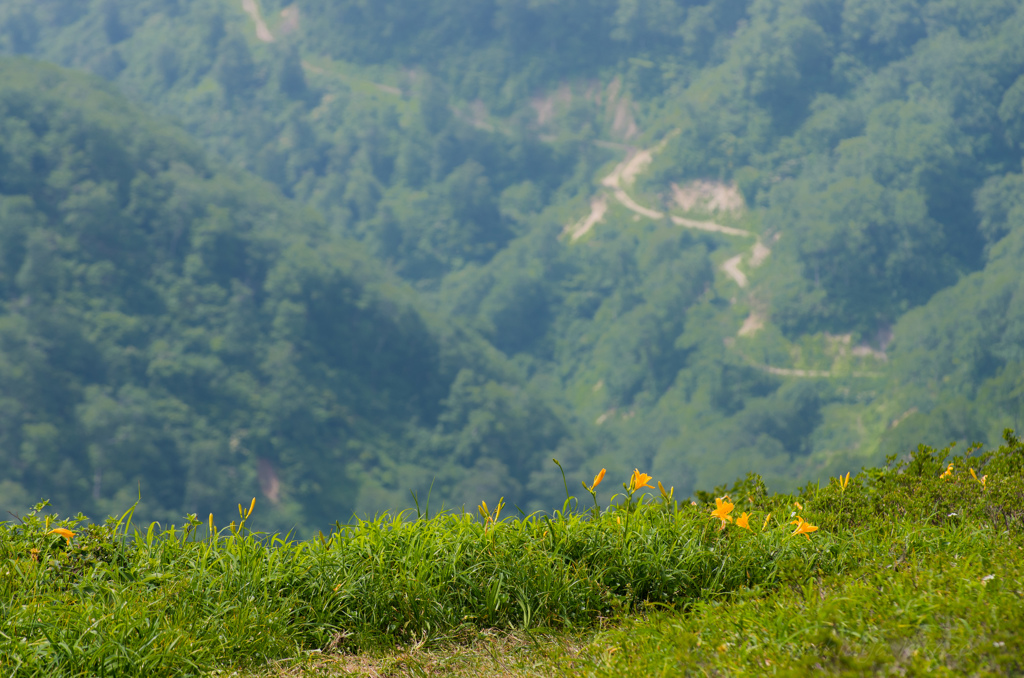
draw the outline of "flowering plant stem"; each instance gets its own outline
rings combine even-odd
[[[568,489],[567,482],[565,476],[564,470],[560,462],[556,458],[552,458],[553,463],[557,465],[561,473],[563,481],[563,485],[565,490],[566,496],[566,501],[563,507],[563,512],[571,508],[572,499],[575,499],[575,497],[570,496]]]

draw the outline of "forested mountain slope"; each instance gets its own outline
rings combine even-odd
[[[511,367],[472,332],[417,310],[413,291],[375,266],[361,245],[331,232],[320,216],[287,201],[262,180],[218,167],[181,133],[148,119],[101,81],[25,60],[0,61],[0,393],[1,499],[12,509],[42,493],[69,509],[106,512],[131,503],[141,491],[141,513],[169,521],[189,512],[229,511],[241,496],[262,493],[270,503],[270,522],[280,528],[315,525],[405,499],[407,490],[427,489],[434,474],[446,499],[464,501],[457,489],[467,471],[451,467],[451,452],[482,401],[490,425],[508,433],[480,463],[507,464],[493,489],[515,491],[566,434],[566,424],[541,401],[529,398]],[[487,425],[476,424],[473,434],[486,436]]]
[[[391,363],[362,373],[354,399],[362,405],[384,399],[380,415],[364,413],[366,427],[344,434],[345,502],[315,507],[299,477],[315,450],[340,429],[333,419],[276,439],[281,491],[298,502],[310,524],[345,511],[399,506],[404,489],[424,490],[436,474],[435,498],[458,503],[506,494],[527,508],[553,504],[551,449],[577,482],[603,465],[621,474],[641,461],[685,492],[722,483],[754,467],[778,488],[858,465],[921,442],[997,441],[1003,426],[1013,426],[1021,407],[1019,236],[1024,227],[1021,164],[1024,136],[1024,9],[1010,0],[717,0],[697,2],[615,0],[430,2],[110,0],[12,0],[0,8],[0,43],[4,50],[95,72],[147,111],[184,127],[216,161],[270,181],[332,249],[315,244],[318,263],[295,263],[293,271],[388,269],[374,285],[400,291],[402,313],[430,340],[385,342],[375,349]],[[333,359],[337,340],[366,351],[344,324],[320,331],[323,365]],[[349,316],[332,300],[309,310],[317,322]],[[295,374],[296,387],[319,393],[320,368]],[[206,424],[233,431],[228,410],[203,413]],[[418,382],[403,360],[434,360]],[[293,238],[291,221],[266,228],[269,238]],[[294,323],[283,319],[262,329],[257,344]]]

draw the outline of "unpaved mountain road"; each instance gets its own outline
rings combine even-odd
[[[651,163],[654,154],[665,145],[664,140],[657,147],[634,152],[617,166],[600,183],[614,199],[635,214],[652,219],[662,219],[667,216],[672,222],[680,226],[736,237],[754,238],[750,252],[742,252],[725,260],[720,269],[743,290],[749,286],[749,278],[739,267],[745,258],[750,268],[755,268],[764,263],[771,251],[754,232],[709,221],[696,220],[666,213],[640,205],[626,191],[626,187],[633,183],[637,175]],[[569,225],[565,229],[572,241],[576,241],[587,233],[604,218],[608,209],[608,198],[606,193],[595,196],[591,201],[591,212],[579,221]],[[832,370],[824,370],[778,367],[757,362],[743,356],[754,367],[775,376],[818,379],[839,376]],[[752,310],[736,335],[741,337],[754,335],[765,325],[766,317]],[[847,374],[853,377],[878,377],[883,375],[877,372],[854,370]],[[598,418],[598,425],[614,414],[612,410]],[[735,338],[726,338],[726,345],[735,348]],[[852,351],[852,355],[862,355],[865,349],[858,347]],[[675,193],[680,193],[679,187],[674,186]]]
[[[615,200],[632,212],[643,217],[656,220],[667,217],[676,225],[730,236],[755,238],[755,242],[749,257],[749,266],[756,267],[762,263],[771,252],[753,232],[708,221],[696,220],[666,213],[640,205],[627,193],[626,188],[634,182],[637,175],[651,163],[654,154],[665,146],[665,139],[655,147],[634,152],[621,162],[601,181],[601,185],[610,191]],[[578,240],[604,218],[608,208],[607,200],[603,195],[591,200],[591,212],[579,221],[566,227],[572,241]],[[741,288],[746,288],[749,282],[747,276],[739,267],[745,255],[741,253],[730,258],[722,264],[721,270]]]
[[[746,288],[748,285],[748,277],[738,268],[743,258],[743,254],[738,254],[728,259],[722,264],[721,268],[729,277],[733,279],[740,288]]]

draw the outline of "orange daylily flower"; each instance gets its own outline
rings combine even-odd
[[[238,508],[240,519],[243,522],[248,519],[252,512],[255,506],[255,496],[251,502],[248,512],[244,511],[242,504],[238,503]]]
[[[716,509],[710,514],[713,516],[721,520],[723,527],[726,522],[732,522],[733,518],[728,514],[733,510],[734,506],[728,499],[716,498]]]
[[[749,526],[749,515],[747,512],[743,512],[739,518],[737,519],[735,524],[739,527],[746,529],[749,531],[752,529]]]
[[[638,469],[636,469],[630,480],[630,491],[634,492],[642,488],[647,487],[651,489],[655,488],[648,483],[653,477],[645,473],[641,473]]]
[[[74,537],[77,534],[65,528],[55,528],[50,530],[47,534],[57,534],[61,536],[70,541],[70,539]]]
[[[817,531],[819,528],[805,521],[799,516],[796,521],[793,521],[797,526],[791,536],[802,534],[810,541],[809,534],[811,532]]]
[[[478,509],[478,511],[485,521],[485,529],[490,524],[499,522],[500,513],[504,505],[504,498],[502,497],[499,501],[492,515],[485,501],[482,501]]]
[[[948,464],[946,471],[939,476],[941,478],[947,478],[953,476],[953,470],[954,466],[952,462]]]
[[[796,501],[793,502],[797,509],[802,510],[803,510],[804,507],[803,506],[800,502]]]
[[[606,469],[602,468],[598,474],[594,478],[592,485],[589,487],[592,492],[602,482],[604,477],[606,473]]]

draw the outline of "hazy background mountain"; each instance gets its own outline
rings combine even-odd
[[[506,497],[526,511],[560,504],[560,459],[574,487],[604,465],[616,477],[638,466],[684,494],[757,470],[776,490],[859,466],[920,443],[993,442],[1019,419],[1024,391],[1024,301],[1019,262],[1024,251],[1024,7],[1011,1],[758,0],[380,1],[7,0],[0,16],[0,143],[0,505],[13,509],[47,495],[63,510],[99,514],[127,507],[141,490],[143,515],[172,521],[187,512],[224,511],[255,494],[262,497],[264,527],[314,529],[351,515],[410,506],[409,490],[449,507]]]

